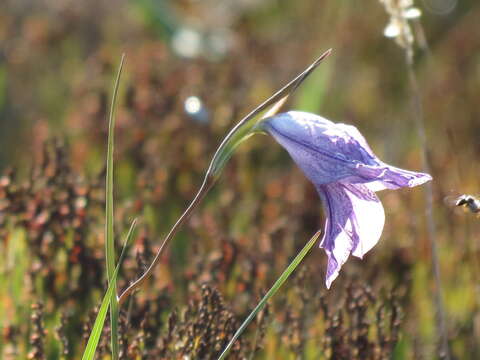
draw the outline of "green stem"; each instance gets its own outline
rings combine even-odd
[[[315,234],[298,254],[290,264],[284,271],[267,293],[261,300],[258,304],[245,320],[236,332],[221,354],[218,360],[223,360],[227,356],[233,345],[249,324],[253,320],[257,313],[263,309],[269,299],[275,294],[288,278],[300,263],[315,243],[320,235],[320,231]]]
[[[201,201],[211,188],[214,184],[213,179],[206,177],[202,185],[197,194],[185,211],[180,217],[174,225],[162,243],[154,259],[147,270],[121,294],[118,298],[119,305],[122,305],[124,302],[133,291],[141,286],[148,278],[156,265],[160,260],[161,255],[168,244],[180,228],[183,223],[187,220],[193,211],[196,207]]]
[[[129,246],[133,238],[134,231],[136,226],[136,218],[132,223],[124,243],[117,265],[114,271],[112,279],[105,294],[91,331],[89,337],[88,341],[81,360],[94,360],[96,350],[101,336],[109,305],[111,296],[116,294],[113,290],[118,273],[126,252],[127,247]]]
[[[120,305],[123,304],[127,297],[143,284],[151,274],[154,268],[159,261],[163,251],[182,225],[190,216],[194,210],[204,197],[217,181],[223,168],[237,146],[242,142],[257,132],[255,128],[256,122],[255,117],[271,106],[271,110],[264,116],[271,116],[278,112],[286,100],[291,94],[331,52],[331,48],[321,55],[309,66],[286,85],[252,111],[231,129],[220,145],[217,149],[211,161],[204,180],[195,197],[184,212],[173,226],[161,245],[152,263],[142,276],[132,283],[118,298]]]
[[[275,115],[280,109],[287,99],[325,58],[329,56],[332,50],[330,48],[321,55],[309,66],[292,80],[252,111],[235,125],[226,136],[216,151],[207,171],[207,175],[216,179],[220,174],[225,164],[231,156],[236,147],[242,142],[255,133],[255,126],[258,122],[255,119],[260,113],[270,107],[272,107],[271,111],[267,112],[261,119]]]

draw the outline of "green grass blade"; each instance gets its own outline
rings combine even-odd
[[[218,360],[223,360],[228,354],[231,348],[235,342],[254,318],[258,312],[262,310],[266,304],[269,299],[273,296],[284,283],[300,263],[315,243],[320,235],[320,231],[315,234],[298,254],[290,264],[284,271],[267,293],[249,315],[236,332],[232,338],[223,351]]]
[[[117,99],[119,84],[124,62],[125,56],[123,53],[114,86],[109,117],[108,142],[107,151],[106,191],[106,207],[105,244],[107,275],[109,284],[112,283],[113,289],[110,295],[111,303],[110,309],[111,329],[111,337],[112,359],[118,360],[118,319],[119,309],[116,293],[116,286],[113,280],[113,276],[115,269],[115,254],[114,237],[113,214],[113,160],[114,144],[115,110]]]
[[[136,224],[136,219],[132,223],[128,233],[117,265],[113,272],[111,280],[109,283],[108,288],[105,294],[91,332],[83,355],[81,360],[93,360],[96,350],[103,328],[107,313],[109,303],[112,297],[116,297],[115,290],[116,279],[127,248],[133,238],[133,235]]]

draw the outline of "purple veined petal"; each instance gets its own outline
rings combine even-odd
[[[338,181],[348,178],[354,178],[355,182],[368,182],[373,180],[358,178],[355,174],[358,164],[374,166],[380,163],[368,146],[365,140],[353,126],[342,125],[338,126],[332,122],[317,115],[298,111],[291,111],[286,113],[278,114],[270,118],[265,119],[261,124],[262,128],[273,136],[289,153],[293,159],[311,181],[316,184],[324,184]]]
[[[433,179],[429,174],[411,171],[398,168],[381,162],[379,166],[368,166],[361,164],[357,164],[357,175],[365,179],[370,179],[371,181],[365,184],[371,191],[380,191],[386,189],[398,189],[404,187],[415,187]]]
[[[377,163],[375,156],[364,138],[353,125],[337,124],[318,115],[299,111],[289,111],[289,112],[278,114],[265,120],[264,125],[271,134],[277,139],[289,140],[294,142],[296,146],[303,146],[306,150],[315,151],[321,156],[326,156],[341,161],[346,161],[355,160],[362,163],[373,165]]]
[[[354,126],[334,123],[317,115],[295,111],[291,111],[267,118],[258,124],[259,128],[271,134],[288,152],[305,174],[315,185],[322,199],[326,215],[325,233],[321,245],[327,253],[328,261],[326,284],[328,289],[338,275],[341,268],[351,254],[360,258],[378,242],[383,229],[385,218],[382,204],[376,196],[375,191],[417,186],[432,179],[430,175],[401,169],[386,164],[377,158],[362,135]]]
[[[325,233],[320,246],[326,251],[328,258],[326,285],[328,289],[338,275],[341,268],[351,253],[361,259],[378,241],[382,233],[385,219],[383,207],[377,196],[364,185],[358,184],[334,183],[316,186],[321,198],[326,216]]]
[[[341,123],[335,124],[339,129],[341,129],[347,134],[361,147],[373,158],[377,158],[377,157],[373,152],[368,144],[366,140],[363,136],[355,126]]]
[[[404,187],[412,187],[420,185],[428,181],[433,180],[431,176],[427,174],[402,169],[386,164],[379,160],[370,148],[364,137],[361,134],[355,126],[339,123],[335,126],[342,129],[347,133],[366,151],[368,151],[371,156],[377,160],[378,164],[374,166],[362,165],[356,165],[361,170],[361,174],[364,179],[373,177],[379,179],[364,184],[372,191],[378,191],[386,189],[396,189]],[[371,173],[368,169],[372,169]]]
[[[340,181],[345,183],[364,184],[372,191],[379,191],[385,189],[394,189],[417,186],[432,179],[429,175],[401,169],[386,164],[376,157],[359,131],[353,125],[336,124],[317,115],[298,111],[290,111],[265,119],[260,126],[274,137],[289,153],[293,159],[306,175],[314,184],[319,185]]]

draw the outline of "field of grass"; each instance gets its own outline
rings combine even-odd
[[[329,48],[334,51],[289,99],[286,108],[317,113],[333,121],[356,125],[380,159],[394,166],[432,174],[432,185],[378,193],[387,215],[381,241],[361,260],[351,257],[329,290],[325,286],[326,254],[315,245],[288,280],[235,343],[228,359],[480,359],[480,220],[470,210],[453,205],[456,196],[479,193],[480,113],[480,38],[477,34],[480,5],[476,0],[416,0],[423,16],[408,21],[415,42],[407,46],[383,35],[390,17],[381,1],[255,0],[137,0],[33,1],[3,0],[0,13],[0,254],[0,359],[80,359],[108,284],[105,260],[105,187],[108,123],[112,86],[123,52],[126,59],[119,88],[115,131],[114,210],[115,246],[117,258],[133,218],[139,222],[118,276],[117,289],[124,289],[144,272],[153,259],[163,239],[198,190],[212,156],[230,128]],[[283,149],[270,137],[256,135],[237,148],[218,181],[162,255],[152,277],[121,306],[118,325],[120,359],[217,359],[233,334],[304,245],[324,224],[321,202],[314,187]],[[110,324],[108,317],[95,358],[111,359]]]

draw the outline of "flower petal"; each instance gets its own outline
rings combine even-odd
[[[325,234],[320,245],[328,255],[328,262],[326,278],[326,287],[330,288],[332,281],[337,277],[342,266],[346,261],[351,253],[355,256],[362,258],[378,241],[383,229],[385,217],[382,204],[375,194],[364,185],[356,184],[334,183],[330,184],[317,186],[317,190],[321,196],[326,216]]]
[[[371,179],[372,181],[365,184],[371,191],[378,191],[386,189],[396,189],[404,187],[415,187],[433,179],[429,174],[411,171],[398,168],[382,163],[378,166],[373,167],[371,166],[366,166],[362,164],[357,164],[358,175],[366,179]]]
[[[325,235],[320,246],[327,252],[328,260],[326,283],[328,288],[338,275],[341,268],[351,254],[360,258],[378,242],[384,225],[384,215],[383,206],[375,195],[375,191],[417,186],[432,179],[430,175],[401,169],[386,164],[376,157],[364,138],[354,126],[334,123],[317,115],[295,111],[292,111],[263,119],[258,125],[259,128],[271,134],[288,152],[305,174],[315,185],[322,199],[326,215]]]
[[[352,126],[342,124],[338,125],[317,115],[298,111],[290,111],[265,119],[261,124],[264,130],[271,134],[289,153],[293,159],[314,184],[325,184],[348,178],[353,178],[358,182],[367,182],[372,180],[359,178],[355,175],[357,164],[376,166],[379,162],[357,129]]]
[[[372,158],[376,158],[376,156],[371,149],[368,144],[366,140],[363,136],[355,126],[341,123],[337,123],[336,126],[337,127],[341,129],[353,139],[358,145],[359,146],[363,148],[363,150],[367,152]]]
[[[376,157],[364,138],[354,126],[343,124],[336,124],[317,115],[298,111],[292,111],[267,118],[259,125],[273,136],[289,153],[293,159],[306,175],[314,184],[319,185],[340,181],[344,183],[365,184],[370,190],[375,191],[386,189],[397,189],[403,187],[414,187],[432,179],[429,175],[401,169],[386,164]]]

